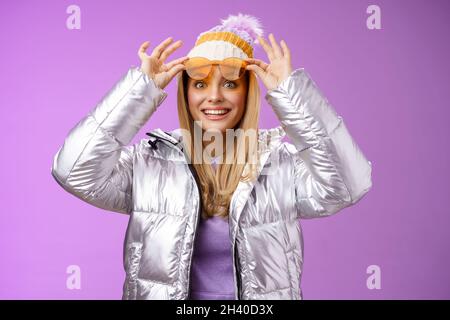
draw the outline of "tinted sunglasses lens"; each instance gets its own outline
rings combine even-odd
[[[244,64],[242,60],[234,58],[229,58],[224,60],[222,64],[220,64],[221,74],[222,72],[223,77],[227,79],[228,80],[236,80],[240,78],[243,74],[245,70]]]
[[[185,62],[186,70],[187,73],[192,79],[199,80],[206,78],[209,74],[211,70],[212,65],[210,64],[209,60],[201,58],[194,58],[190,59]]]
[[[211,69],[211,65],[208,66],[185,69],[190,78],[197,80],[200,80],[206,78],[209,74]]]

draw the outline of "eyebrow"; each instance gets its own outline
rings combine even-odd
[[[211,78],[211,73],[209,76],[203,79],[199,80],[190,78],[192,82],[201,81],[210,82]],[[220,82],[227,81],[238,82],[243,78],[241,78],[234,80],[229,80],[225,78],[222,75]]]

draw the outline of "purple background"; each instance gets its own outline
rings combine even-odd
[[[140,64],[136,52],[142,41],[149,40],[152,48],[169,36],[183,40],[185,44],[168,59],[184,56],[193,45],[198,34],[216,25],[230,14],[241,12],[260,17],[266,36],[272,31],[279,42],[284,38],[292,52],[294,68],[304,67],[345,121],[349,130],[373,166],[373,188],[359,203],[329,218],[302,221],[305,243],[305,261],[302,285],[305,299],[375,299],[450,298],[450,213],[444,200],[448,199],[449,75],[449,51],[450,1],[257,1],[77,1],[4,1],[0,3],[1,66],[0,85],[0,139],[3,153],[0,159],[1,199],[0,232],[0,299],[120,299],[124,277],[122,262],[122,246],[128,219],[126,215],[112,213],[90,206],[64,191],[53,179],[50,172],[53,157],[70,129],[85,116],[128,69]],[[178,127],[176,112],[176,85],[174,80],[166,89],[170,95],[132,142],[138,141],[152,128],[172,129]],[[380,5],[382,30],[369,30],[366,26],[366,8],[371,4]],[[77,264],[81,269],[81,290],[66,289],[66,267]],[[66,29],[67,8],[71,3],[81,7],[81,30]],[[381,290],[368,290],[366,268],[373,264],[381,267]],[[276,116],[263,98],[260,127],[278,126]],[[258,46],[254,56],[267,61],[264,51]],[[260,83],[263,96],[267,89]]]

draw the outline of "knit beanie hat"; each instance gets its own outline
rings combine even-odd
[[[211,29],[200,34],[197,38],[195,45],[190,51],[187,56],[190,58],[197,57],[201,57],[213,60],[221,60],[232,57],[243,59],[249,58],[253,58],[253,46],[258,43],[257,37],[263,35],[262,26],[256,17],[239,13],[238,15],[229,15],[227,19],[221,20],[221,24],[216,26]]]

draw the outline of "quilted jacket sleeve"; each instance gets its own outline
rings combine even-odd
[[[356,203],[368,192],[372,185],[371,178],[372,163],[367,160],[354,140],[349,133],[342,118],[338,115],[303,67],[294,71],[276,88],[268,91],[265,98],[272,106],[283,128],[292,141],[288,150],[292,155],[297,212],[300,218],[312,218],[331,215],[346,207]]]
[[[101,100],[68,134],[63,144],[54,157],[51,172],[56,181],[68,192],[93,205],[100,208],[121,213],[130,213],[132,209],[132,191],[133,157],[137,145],[127,146],[135,135],[166,97],[167,93],[155,85],[152,79],[150,78],[137,67],[132,67],[128,71]]]

